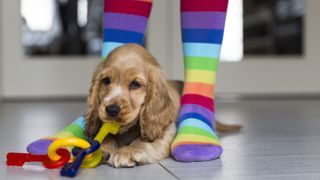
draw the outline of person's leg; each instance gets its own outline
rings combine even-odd
[[[152,0],[105,0],[104,11],[104,18],[103,23],[104,31],[102,53],[102,58],[105,59],[110,52],[117,47],[129,43],[135,43],[143,46],[144,40],[144,35],[151,10],[152,6]]]
[[[144,35],[152,6],[152,0],[104,0],[103,30],[102,60],[105,60],[109,53],[114,49],[122,45],[129,43],[135,43],[143,46]],[[59,138],[70,137],[75,137],[84,138],[83,132],[84,128],[85,121],[82,115],[69,126],[63,130],[54,135],[44,138],[38,140],[33,142],[27,147],[27,151],[33,154],[46,154],[48,146],[55,140]]]
[[[185,162],[198,161],[205,161],[219,158],[222,152],[222,148],[215,131],[214,124],[215,119],[214,106],[214,92],[217,68],[219,63],[220,53],[223,36],[228,0],[181,0],[181,16],[182,34],[184,55],[185,71],[185,80],[183,94],[181,98],[181,106],[178,121],[177,119],[178,130],[177,135],[171,147],[171,152],[174,159]]]

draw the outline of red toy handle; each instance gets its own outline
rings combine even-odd
[[[68,150],[64,149],[58,149],[56,153],[62,157],[60,159],[56,161],[52,161],[47,155],[34,155],[27,153],[12,153],[12,152],[7,154],[7,166],[24,166],[22,165],[26,162],[42,162],[44,167],[48,168],[49,169],[59,168],[63,166],[65,164],[69,162],[70,158],[70,154]]]

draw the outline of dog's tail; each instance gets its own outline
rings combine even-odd
[[[231,132],[241,131],[239,130],[243,127],[240,125],[229,125],[222,123],[218,121],[215,121],[215,127],[218,132],[226,133]]]

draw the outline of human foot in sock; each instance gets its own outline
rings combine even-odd
[[[223,37],[228,0],[181,0],[181,17],[182,33],[185,68],[185,81],[183,93],[181,100],[181,106],[178,121],[177,120],[178,130],[177,135],[171,147],[171,152],[174,159],[184,162],[201,161],[205,161],[215,159],[220,157],[222,152],[222,148],[215,131],[214,124],[215,119],[214,108],[214,91],[217,67],[219,62],[221,46]]]
[[[85,120],[83,116],[82,116],[77,119],[71,124],[67,127],[61,131],[51,136],[40,139],[33,142],[27,146],[27,151],[32,154],[47,154],[48,148],[51,143],[56,140],[60,138],[66,138],[75,137],[79,138],[86,139],[86,138],[83,132],[85,124]]]

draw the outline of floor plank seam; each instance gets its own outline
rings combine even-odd
[[[158,164],[165,170],[174,177],[179,180],[181,180],[181,179],[168,169],[162,164],[159,162]]]

